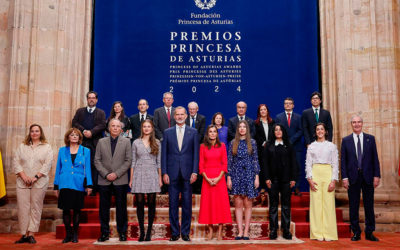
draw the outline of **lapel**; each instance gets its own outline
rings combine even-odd
[[[122,143],[121,138],[123,137],[119,136],[118,135],[118,140],[114,151],[114,155],[112,155],[112,160],[114,160],[115,155],[116,157],[116,152],[118,152],[119,148],[123,145],[121,145]],[[109,143],[110,147],[110,155],[111,153],[111,146]]]
[[[351,143],[351,144],[350,148],[352,152],[352,156],[353,154],[356,159],[357,159],[356,143],[354,140],[353,133],[350,135],[350,138],[349,143]]]
[[[188,138],[188,136],[191,132],[189,130],[187,126],[185,129],[185,130],[182,142],[182,146],[181,151],[182,152],[184,148],[187,143],[186,142]]]
[[[68,167],[72,166],[72,161],[70,152],[70,148],[68,145],[66,148],[65,146],[64,158],[64,162]]]
[[[75,162],[74,161],[73,165],[76,166],[78,165],[78,166],[82,164],[83,151],[83,147],[80,145],[78,149],[77,156],[76,155]]]
[[[106,153],[108,158],[112,158],[111,148],[111,144],[110,139],[111,136],[110,136],[103,142],[105,143],[105,147]]]
[[[367,149],[367,148],[369,145],[370,140],[368,135],[364,133],[363,134],[363,147],[362,154],[362,158],[363,160],[366,154],[365,153]]]
[[[284,125],[285,125],[289,128],[290,128],[288,122],[286,111],[284,111],[283,114],[284,119],[285,123]],[[293,113],[292,111],[291,118],[291,125],[293,121]]]
[[[175,146],[177,151],[179,152],[179,147],[178,142],[176,129],[178,129],[175,127],[179,125],[176,125],[172,128],[175,128],[172,130],[172,134],[174,143]]]
[[[168,119],[167,112],[164,106],[162,108],[162,113],[161,111],[162,115],[167,122],[168,124]],[[172,119],[172,111],[171,113],[172,109],[170,107],[171,121]]]

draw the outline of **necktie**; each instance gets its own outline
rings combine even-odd
[[[289,113],[287,113],[288,119],[287,117],[288,123],[289,128],[290,126],[291,118],[291,114]]]
[[[92,108],[89,108],[89,113],[92,113],[93,112]]]
[[[195,128],[195,119],[196,118],[192,117],[192,127]]]
[[[318,124],[319,120],[318,109],[315,109],[315,117]]]
[[[171,127],[171,117],[170,110],[171,109],[167,108],[167,113],[168,123],[168,127]]]
[[[243,120],[243,116],[240,116],[240,120]]]
[[[143,122],[144,118],[144,115],[142,113],[141,117],[140,122]]]
[[[183,136],[182,127],[178,127],[178,143],[179,151],[181,151],[182,146]]]
[[[358,138],[357,145],[357,155],[358,165],[358,169],[361,169],[362,167],[362,155],[361,144],[359,135],[357,135],[357,140]]]

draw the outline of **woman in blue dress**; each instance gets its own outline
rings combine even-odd
[[[249,240],[249,229],[252,212],[252,200],[258,196],[259,178],[260,167],[258,160],[256,143],[254,139],[251,139],[249,125],[244,119],[238,123],[235,138],[231,141],[228,154],[228,174],[227,185],[234,197],[235,209],[235,213],[238,229],[238,234],[235,240]],[[243,208],[244,206],[245,222],[245,227],[243,232]]]
[[[218,112],[214,114],[212,118],[211,124],[217,127],[219,141],[222,142],[228,147],[228,127],[223,125],[226,123],[222,113],[220,112]]]

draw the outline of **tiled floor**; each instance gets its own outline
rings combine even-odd
[[[65,244],[61,244],[61,240],[55,238],[55,233],[41,233],[36,235],[37,244],[31,245],[26,244],[20,245],[14,244],[14,241],[18,239],[20,235],[12,234],[0,234],[0,249],[72,249],[125,249],[129,248],[136,249],[175,250],[200,249],[203,250],[231,250],[244,249],[248,250],[253,249],[281,248],[288,249],[400,249],[400,233],[374,233],[381,240],[378,242],[372,242],[364,240],[364,236],[360,242],[351,242],[350,239],[339,239],[339,241],[331,242],[324,242],[312,241],[305,238],[300,238],[306,243],[300,244],[274,244],[268,245],[264,244],[228,245],[190,245],[190,243],[186,245],[169,245],[137,246],[122,246],[124,245],[103,246],[93,245],[94,240],[85,239],[76,244],[71,243]]]

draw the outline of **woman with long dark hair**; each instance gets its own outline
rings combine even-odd
[[[110,113],[110,115],[107,120],[106,127],[106,134],[108,137],[109,131],[108,132],[109,122],[113,119],[118,119],[122,124],[122,128],[123,132],[120,135],[128,138],[132,138],[132,134],[130,121],[129,117],[125,114],[125,111],[123,105],[121,101],[115,101],[112,106]]]
[[[152,121],[147,118],[141,125],[141,137],[135,140],[132,145],[133,161],[132,159],[131,176],[129,185],[132,189],[131,192],[135,194],[137,205],[137,214],[140,230],[140,234],[139,241],[151,241],[152,227],[155,215],[156,201],[156,193],[160,192],[162,187],[161,170],[161,148],[159,140],[155,136],[154,125]],[[144,222],[144,211],[145,195],[147,195],[148,211],[148,225],[147,232],[145,235]]]
[[[235,240],[249,240],[249,229],[252,212],[252,200],[258,196],[259,178],[259,174],[260,170],[257,153],[257,148],[255,140],[251,139],[249,126],[246,120],[240,120],[237,126],[235,137],[230,144],[228,155],[228,172],[227,185],[234,197],[235,201],[235,214],[238,227],[238,234]],[[243,232],[243,208],[244,206],[245,220],[245,227]]]
[[[226,148],[228,145],[228,128],[229,127],[225,126],[225,119],[222,113],[220,112],[218,112],[213,115],[211,123],[213,125],[217,128],[218,133],[218,137],[221,142],[225,144]]]
[[[209,232],[207,240],[211,240],[213,236],[213,224],[218,224],[218,240],[222,240],[222,229],[223,223],[232,223],[230,208],[229,198],[224,174],[227,172],[227,154],[225,144],[219,141],[217,129],[215,125],[209,125],[204,138],[204,142],[200,147],[199,168],[199,172],[203,177],[203,181],[201,193],[201,197],[199,217],[199,224],[208,224],[208,228]]]
[[[265,150],[264,155],[264,164],[263,168],[264,176],[264,180],[268,188],[269,198],[270,239],[274,240],[277,238],[278,224],[278,211],[279,197],[281,201],[281,229],[283,232],[283,237],[286,239],[292,239],[292,235],[290,232],[291,210],[291,188],[295,185],[295,181],[297,178],[297,164],[295,156],[295,152],[289,141],[288,135],[282,124],[275,124],[272,129],[272,137]]]

